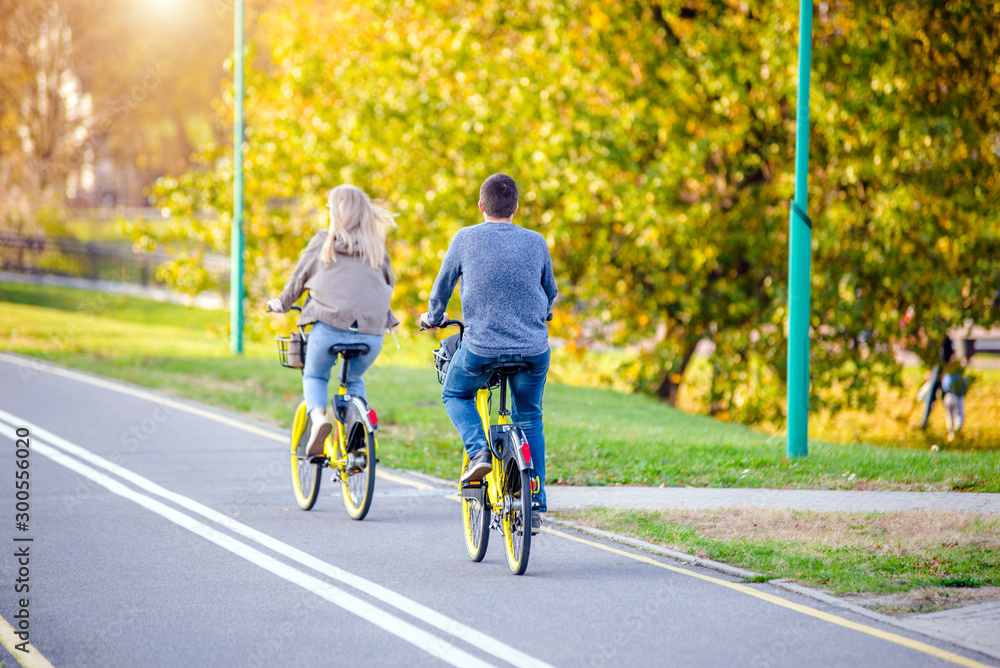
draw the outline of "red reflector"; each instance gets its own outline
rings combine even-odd
[[[376,413],[374,409],[369,409],[369,416],[370,422],[373,427],[378,427],[378,421]]]
[[[529,445],[526,441],[523,442],[521,447],[524,460],[527,464],[531,462],[531,458]]]

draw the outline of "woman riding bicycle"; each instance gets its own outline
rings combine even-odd
[[[366,398],[363,374],[374,362],[382,348],[384,332],[399,323],[389,308],[394,282],[390,260],[385,249],[386,230],[393,222],[393,214],[372,204],[368,196],[357,187],[344,184],[333,189],[328,198],[329,228],[316,233],[300,257],[294,271],[279,297],[268,302],[268,309],[277,312],[286,312],[305,291],[310,291],[297,322],[299,326],[312,324],[303,374],[303,392],[312,424],[306,457],[323,454],[323,444],[332,429],[326,414],[329,395],[328,385],[337,357],[328,352],[333,344],[367,343],[369,352],[352,360],[347,377],[349,395]]]
[[[476,393],[490,378],[484,367],[497,362],[522,361],[531,367],[510,377],[512,417],[525,433],[530,449],[532,465],[537,476],[533,499],[532,525],[536,530],[541,521],[538,513],[547,511],[544,487],[545,471],[542,399],[550,357],[546,321],[557,293],[548,246],[543,236],[512,224],[518,205],[517,183],[507,174],[493,174],[481,185],[479,206],[486,222],[459,230],[451,241],[430,295],[428,312],[421,316],[421,324],[432,329],[448,318],[444,311],[459,278],[465,330],[463,341],[451,360],[442,395],[449,417],[459,432],[470,460],[461,481],[479,481],[492,470],[492,459],[475,401]]]

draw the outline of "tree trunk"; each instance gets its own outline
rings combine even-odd
[[[667,401],[672,406],[676,406],[678,396],[684,373],[692,357],[698,342],[688,342],[683,355],[679,369],[670,368],[665,370],[662,377],[661,383],[656,392],[660,398]],[[676,383],[672,380],[675,375],[679,377],[680,381]]]

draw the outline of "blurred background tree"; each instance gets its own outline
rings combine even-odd
[[[248,295],[256,303],[277,293],[312,233],[326,224],[322,206],[329,187],[352,181],[401,215],[390,247],[397,275],[396,309],[419,313],[451,234],[478,219],[478,186],[489,173],[506,170],[522,187],[518,222],[543,234],[550,243],[561,292],[552,333],[580,351],[598,343],[635,347],[640,357],[619,371],[636,387],[675,403],[698,341],[711,342],[712,381],[706,398],[715,413],[747,421],[780,420],[784,393],[788,204],[793,191],[794,117],[798,3],[689,0],[661,3],[553,1],[373,0],[351,4],[287,0],[261,16],[257,69],[248,78],[246,183]],[[909,347],[929,363],[945,330],[969,321],[988,327],[998,320],[990,304],[1000,273],[1000,245],[996,225],[1000,154],[1000,5],[971,2],[871,2],[828,1],[816,5],[809,212],[814,222],[813,335],[813,406],[873,408],[877,382],[899,383],[898,349]],[[226,143],[209,143],[195,171],[157,183],[157,202],[174,213],[174,229],[159,237],[137,230],[149,244],[196,238],[223,253],[228,247],[232,205],[232,157]],[[177,285],[198,288],[195,261],[178,262],[170,271]]]
[[[0,0],[0,185],[4,193],[0,206],[0,228],[27,234],[41,233],[47,214],[67,206],[144,205],[142,189],[160,175],[185,173],[191,166],[193,148],[213,141],[225,142],[229,135],[213,106],[225,75],[224,60],[232,55],[232,3],[206,3],[199,0],[142,0],[95,0],[61,3],[50,0]],[[248,3],[251,21],[267,0]]]

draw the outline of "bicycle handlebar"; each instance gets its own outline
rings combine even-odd
[[[458,325],[460,329],[460,333],[464,338],[464,331],[465,327],[463,321],[456,319],[449,319],[435,326],[436,329],[443,329],[453,325]],[[549,312],[546,318],[546,322],[552,321],[553,317],[553,313]],[[419,331],[427,331],[431,328],[425,327],[421,324]],[[296,306],[291,308],[297,308]]]
[[[296,305],[295,305],[291,305],[293,306],[289,307],[288,311],[299,311],[301,314],[302,308]],[[277,311],[275,311],[271,309],[269,305],[268,305],[266,309],[267,313],[280,313]]]
[[[461,320],[455,319],[448,319],[434,326],[435,329],[443,329],[455,325],[459,326],[461,336],[464,337],[465,324]],[[430,327],[424,327],[422,323],[419,331],[428,331]]]

